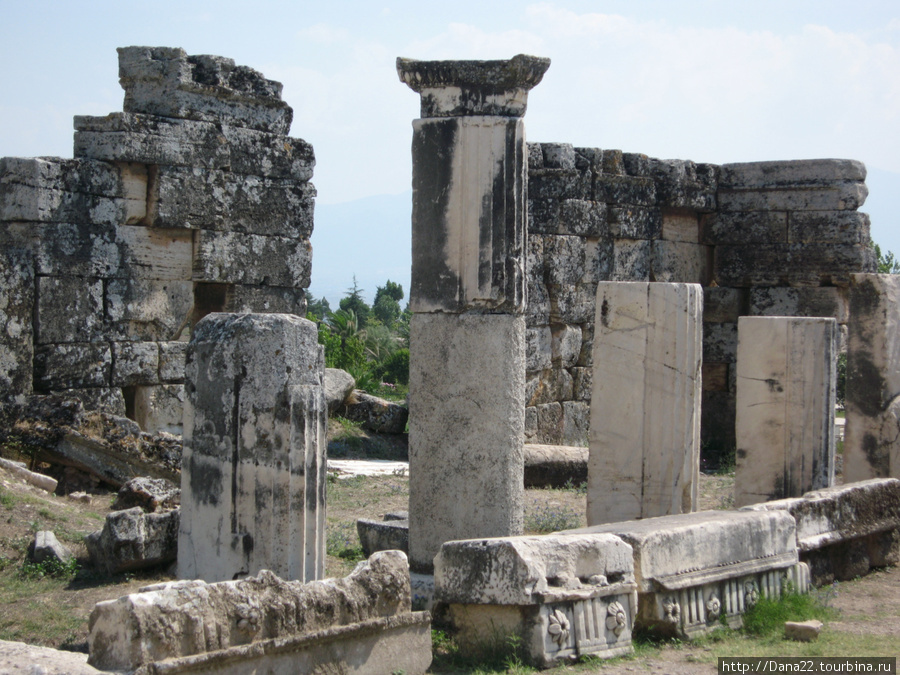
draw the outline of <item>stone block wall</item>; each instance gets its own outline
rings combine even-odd
[[[866,198],[865,166],[852,160],[814,160],[717,165],[649,158],[645,155],[551,143],[529,143],[526,443],[586,445],[591,391],[594,300],[598,281],[657,281],[701,284],[704,288],[702,439],[707,446],[725,449],[734,446],[737,317],[785,315],[836,318],[845,335],[848,316],[848,282],[851,273],[874,270],[875,258],[870,246],[868,215],[856,211]]]
[[[134,417],[147,431],[178,431],[183,400],[184,354],[192,326],[210,311],[305,313],[305,289],[309,286],[315,189],[310,181],[315,161],[312,147],[303,140],[287,137],[293,111],[281,99],[281,85],[224,57],[188,56],[182,49],[131,47],[119,50],[119,79],[125,91],[124,111],[103,117],[75,117],[74,158],[5,158],[0,161],[0,279],[4,306],[0,308],[0,398],[36,393],[65,393],[82,399],[88,406]]]

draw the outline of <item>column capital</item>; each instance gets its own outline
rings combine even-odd
[[[526,108],[528,91],[539,83],[550,64],[549,58],[519,54],[508,60],[477,61],[473,60],[422,61],[397,57],[397,68],[400,79],[421,96],[421,118],[480,115],[491,116],[518,117],[524,116]]]

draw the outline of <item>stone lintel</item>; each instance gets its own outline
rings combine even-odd
[[[422,61],[398,57],[397,68],[400,79],[421,96],[421,114],[422,118],[433,117],[475,115],[488,115],[520,117],[525,114],[528,91],[539,83],[550,64],[550,59],[520,54],[508,60],[480,61],[468,60]]]

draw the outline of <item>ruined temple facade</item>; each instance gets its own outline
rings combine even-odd
[[[123,112],[101,117],[75,117],[74,158],[3,158],[0,165],[0,398],[60,392],[81,398],[87,406],[133,417],[146,431],[181,431],[185,347],[193,325],[211,311],[306,313],[305,292],[310,280],[314,198],[312,146],[288,135],[292,111],[281,99],[281,85],[224,57],[189,56],[181,49],[130,47],[119,50],[120,80],[126,93]],[[714,165],[554,143],[531,143],[527,153],[526,443],[587,445],[594,305],[599,280],[700,283],[703,287],[702,441],[725,448],[734,446],[737,317],[774,315],[834,317],[846,334],[850,273],[875,271],[868,216],[857,211],[866,197],[864,165],[844,159]]]
[[[74,158],[5,158],[0,161],[0,283],[3,299],[0,317],[0,399],[30,394],[62,393],[82,399],[86,406],[134,418],[147,431],[181,432],[185,350],[193,325],[209,312],[282,312],[306,316],[305,289],[309,286],[315,189],[310,181],[315,161],[312,146],[288,135],[293,111],[281,99],[281,85],[224,57],[187,55],[182,49],[131,47],[119,49],[119,76],[125,92],[124,111],[103,117],[75,117]]]
[[[591,392],[591,358],[596,289],[599,280],[698,283],[703,286],[702,439],[708,448],[734,448],[737,321],[739,316],[834,317],[846,335],[850,274],[875,271],[875,257],[870,244],[868,215],[857,211],[867,196],[864,164],[849,160],[815,160],[713,165],[681,160],[661,160],[622,151],[581,148],[555,143],[529,143],[526,443],[586,446]]]

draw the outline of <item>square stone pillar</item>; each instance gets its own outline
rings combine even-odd
[[[441,544],[449,540],[516,535],[522,532],[524,497],[525,320],[526,150],[523,121],[528,91],[540,81],[550,60],[520,55],[508,61],[461,61],[427,62],[397,59],[399,78],[421,95],[422,119],[413,121],[413,188],[410,359],[410,563],[412,571],[430,573]]]
[[[324,577],[325,545],[325,438],[327,415],[323,386],[324,362],[315,324],[291,314],[213,314],[202,319],[195,327],[187,354],[185,380],[184,450],[182,460],[182,509],[178,549],[178,577],[212,582],[240,578],[267,569],[285,579],[309,581]]]
[[[702,350],[702,288],[696,284],[629,282],[599,282],[597,294],[593,350],[593,364],[588,471],[587,520],[589,525],[689,512],[695,509],[699,477],[700,373]]]
[[[735,507],[789,497],[798,497],[809,491],[830,486],[834,481],[834,422],[837,322],[831,318],[758,317],[740,317],[738,323],[736,399],[736,440]]]
[[[850,309],[848,328],[848,352],[846,382],[846,418],[844,452],[844,482],[852,482],[875,478],[900,477],[900,276],[881,274],[856,274],[851,276]]]

